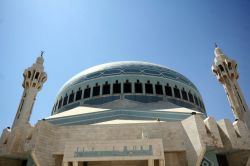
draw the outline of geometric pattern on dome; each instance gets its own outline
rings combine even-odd
[[[107,76],[124,75],[147,75],[154,76],[171,79],[185,84],[192,87],[196,90],[198,91],[196,87],[191,81],[181,74],[175,71],[162,66],[150,63],[143,62],[129,61],[125,61],[123,62],[114,62],[101,65],[94,67],[96,68],[92,70],[92,72],[85,73],[85,71],[84,71],[75,77],[74,77],[68,82],[63,86],[63,89],[67,89],[67,87],[71,85],[75,85],[82,82],[93,79]],[[91,70],[92,68],[88,69]]]

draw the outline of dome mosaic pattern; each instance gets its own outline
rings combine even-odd
[[[205,108],[200,94],[195,85],[191,81],[181,74],[175,71],[160,65],[145,62],[129,61],[125,61],[121,62],[116,62],[99,65],[83,71],[73,77],[63,85],[58,94],[52,110],[52,115],[72,109],[81,106],[89,105],[96,106],[112,102],[116,100],[128,100],[143,103],[150,103],[162,101],[173,103],[179,106],[196,110],[205,113]]]

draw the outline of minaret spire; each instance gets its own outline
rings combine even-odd
[[[44,71],[44,67],[43,64],[44,60],[42,56],[43,53],[41,51],[41,56],[37,57],[36,62],[30,67],[25,70],[23,74],[24,78],[23,84],[22,85],[24,89],[22,97],[16,114],[12,127],[13,128],[17,126],[21,126],[28,123],[32,112],[33,107],[38,91],[40,91],[43,85],[47,79],[47,75]]]
[[[41,57],[43,57],[44,51],[41,51]]]
[[[214,45],[215,45],[215,48],[219,47],[218,46],[216,42]]]
[[[229,102],[235,117],[235,120],[240,120],[246,122],[247,125],[250,130],[250,124],[249,109],[242,93],[238,83],[237,80],[239,76],[237,69],[237,62],[227,57],[217,45],[216,46],[214,52],[215,56],[214,63],[212,66],[212,70],[218,80],[223,86],[227,95]]]

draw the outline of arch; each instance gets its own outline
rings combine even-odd
[[[75,100],[74,99],[75,94],[73,90],[72,90],[70,95],[69,98],[69,102],[67,103],[71,103]]]
[[[194,99],[192,93],[189,91],[188,93],[189,101],[193,103],[194,103]]]
[[[220,63],[219,67],[222,72],[224,71],[224,69],[222,65]]]
[[[81,99],[82,97],[82,89],[80,87],[76,93],[76,97],[75,101],[77,101]]]
[[[40,73],[38,72],[36,72],[35,77],[35,79],[38,79]]]
[[[31,78],[31,71],[28,70],[28,78]]]
[[[116,94],[121,93],[121,83],[117,82],[119,81],[117,79],[116,81],[113,85],[113,94]]]
[[[126,93],[132,93],[132,87],[131,83],[127,80],[126,81],[123,85],[123,92]]]
[[[55,105],[55,109],[53,110],[56,110],[58,105],[58,100],[57,100]]]
[[[93,87],[93,91],[92,96],[99,96],[100,94],[100,86],[98,84],[97,82],[95,87]]]
[[[63,106],[67,105],[68,101],[68,97],[67,92],[63,100]]]
[[[157,82],[157,84],[155,86],[155,90],[157,95],[163,95],[163,91],[162,84],[161,86],[159,82]]]
[[[29,82],[27,80],[25,84],[27,89],[28,87],[29,89]]]
[[[91,89],[90,88],[88,84],[84,91],[84,99],[87,98],[91,97],[90,96],[90,93]]]
[[[169,86],[168,82],[167,85],[165,87],[165,92],[166,96],[173,96],[172,92],[172,88],[173,87]]]
[[[61,108],[62,104],[62,96],[59,101],[58,108],[59,110]]]
[[[196,96],[197,95],[194,95],[195,103],[198,107],[199,106],[198,99]]]
[[[176,85],[175,84],[174,91],[174,96],[177,98],[181,98],[180,93],[180,91]]]
[[[104,85],[102,87],[102,93],[103,95],[107,95],[110,94],[110,84],[108,84],[107,80]]]
[[[141,84],[139,80],[136,81],[138,82],[135,82],[134,86],[135,84],[135,93],[143,93],[143,91],[142,82]]]
[[[182,94],[182,98],[187,101],[188,99],[187,93],[183,87],[181,92]]]
[[[145,90],[146,94],[153,94],[153,86],[150,82],[149,79],[146,84],[145,82]]]

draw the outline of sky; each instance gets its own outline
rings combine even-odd
[[[214,58],[214,43],[216,42],[226,55],[237,61],[240,75],[239,82],[246,100],[250,105],[250,68],[248,64],[250,60],[250,0],[211,0],[207,1],[195,0],[117,0],[27,0],[20,1],[16,0],[0,0],[0,90],[1,94],[0,103],[0,130],[12,125],[22,94],[23,71],[34,63],[41,50],[44,50],[45,68],[49,78],[37,96],[30,121],[33,125],[39,120],[49,116],[51,112],[56,96],[60,88],[65,82],[78,73],[90,67],[108,62],[128,60],[144,61],[159,64],[175,70],[190,79],[197,87],[202,95],[208,116],[213,116],[216,120],[225,119],[235,120],[232,113],[223,88],[212,73],[211,68]]]

